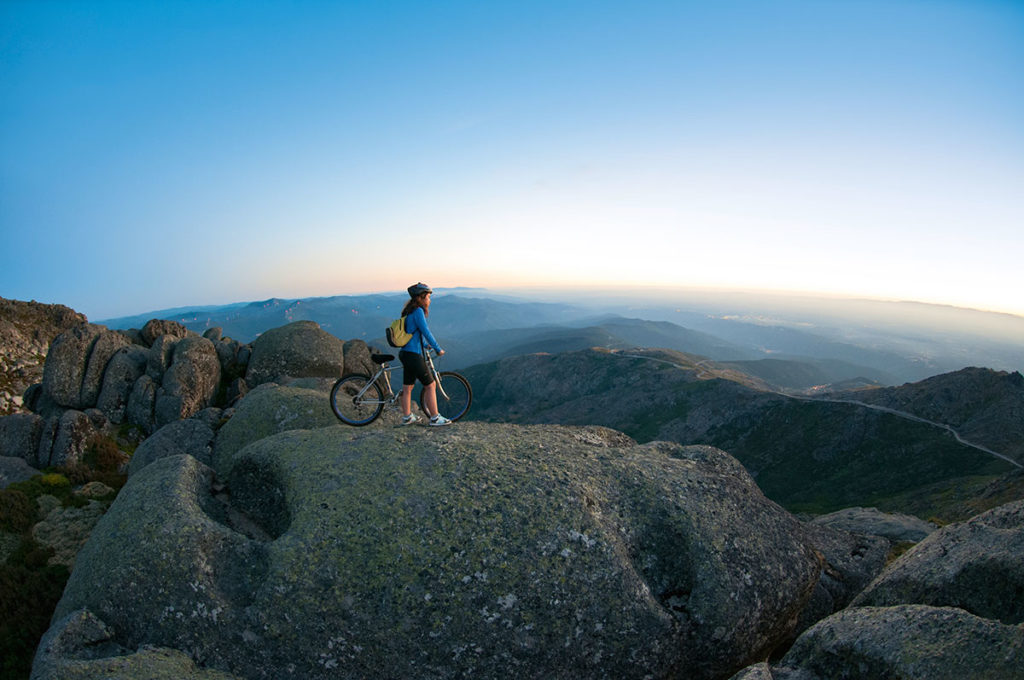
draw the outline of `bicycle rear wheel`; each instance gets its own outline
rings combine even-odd
[[[458,373],[445,371],[438,374],[438,379],[440,383],[439,389],[435,389],[439,414],[455,422],[467,413],[472,403],[472,389],[467,379]],[[422,410],[426,414],[424,394],[421,389],[419,402]]]
[[[383,396],[380,388],[376,383],[370,384],[370,377],[363,375],[349,375],[338,380],[333,387],[330,396],[331,407],[335,414],[342,422],[354,426],[364,426],[374,421],[380,414],[383,408]]]

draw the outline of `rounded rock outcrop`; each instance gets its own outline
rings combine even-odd
[[[163,457],[132,476],[80,555],[53,620],[86,609],[110,627],[120,650],[149,646],[187,651],[208,667],[243,678],[476,677],[615,678],[722,677],[764,657],[791,634],[825,567],[799,522],[763,496],[741,466],[720,450],[663,444],[640,446],[622,434],[601,428],[529,427],[463,423],[454,428],[355,429],[341,426],[288,431],[257,440],[235,453],[226,474],[228,502],[212,493],[213,473],[191,456]],[[257,529],[243,531],[240,516]]]
[[[344,345],[341,340],[323,330],[314,321],[297,321],[285,326],[269,330],[261,335],[254,343],[245,378],[247,383],[254,387],[262,383],[279,381],[285,377],[297,378],[314,377],[338,378],[342,375],[344,366]]]
[[[214,345],[210,340],[200,337],[188,337],[177,342],[174,348],[172,362],[164,374],[161,387],[157,390],[154,408],[155,421],[158,427],[189,417],[211,404],[220,385],[221,367]]]
[[[213,451],[213,466],[220,475],[226,476],[230,471],[237,453],[249,444],[271,435],[290,430],[320,428],[338,424],[338,420],[331,410],[327,395],[321,391],[292,387],[284,387],[273,384],[264,384],[248,393],[238,404],[233,416],[218,430]]]

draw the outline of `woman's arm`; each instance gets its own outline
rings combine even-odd
[[[421,337],[426,339],[435,352],[441,355],[443,351],[432,334],[427,323],[425,314],[422,308],[418,308],[410,315],[413,319],[416,327],[421,333]]]

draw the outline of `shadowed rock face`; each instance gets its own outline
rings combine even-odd
[[[185,651],[201,665],[243,678],[476,677],[576,678],[721,677],[766,656],[775,645],[793,635],[800,613],[816,588],[823,565],[801,524],[763,496],[736,461],[717,449],[658,443],[640,446],[620,433],[600,428],[463,424],[447,429],[410,428],[367,431],[341,427],[289,431],[262,439],[236,453],[225,472],[231,497],[212,495],[213,472],[190,456],[163,457],[134,474],[81,553],[54,620],[83,611],[117,634],[109,642],[123,653],[148,646]]]
[[[1010,624],[1024,624],[1024,501],[1016,501],[991,510],[962,523],[952,524],[935,532],[897,560],[853,602],[859,606],[882,606],[909,603],[959,607],[976,615]]]
[[[740,672],[733,680],[811,680],[897,678],[959,679],[963,678],[1024,679],[1024,502],[1016,501],[934,532],[894,562],[853,600],[852,606],[821,620],[802,634],[776,666],[757,665]]]
[[[831,680],[838,678],[853,680],[875,680],[879,678],[926,678],[930,680],[953,680],[988,678],[1006,680],[1024,677],[1024,632],[1021,628],[974,616],[960,609],[917,605],[902,605],[893,607],[854,607],[840,612],[817,624],[801,637],[768,677],[783,680]],[[751,674],[737,676],[743,680],[753,680],[758,677],[751,668]]]

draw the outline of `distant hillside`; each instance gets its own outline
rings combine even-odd
[[[475,289],[437,290],[430,320],[432,331],[449,351],[449,367],[461,367],[533,351],[559,352],[594,346],[615,348],[661,347],[735,363],[735,367],[785,390],[800,391],[845,386],[896,385],[977,364],[1005,370],[1024,370],[1024,349],[1018,339],[1024,330],[1024,318],[937,306],[861,301],[778,299],[754,296],[718,296],[705,292],[694,298],[671,303],[657,297],[611,291],[565,303],[513,297]],[[177,308],[98,322],[115,329],[140,328],[152,318],[172,319],[199,333],[218,326],[226,336],[248,343],[265,331],[298,320],[311,320],[341,340],[359,338],[383,348],[383,329],[400,311],[407,297],[401,292],[297,299],[274,299],[212,307]],[[548,300],[575,299],[565,293]]]
[[[21,396],[30,385],[41,381],[44,361],[50,344],[56,336],[68,329],[87,321],[85,316],[65,306],[11,300],[0,297],[0,416],[18,411],[21,404]]]
[[[340,296],[286,300],[275,298],[263,301],[214,307],[168,310],[102,321],[108,327],[116,329],[139,328],[152,318],[171,319],[201,333],[209,327],[220,327],[225,335],[243,342],[250,342],[267,330],[300,320],[312,320],[340,339],[382,340],[384,327],[399,315],[408,297],[404,294],[380,294],[376,295]],[[519,303],[446,294],[439,291],[435,295],[431,324],[432,333],[441,338],[472,332],[564,323],[581,317],[586,313],[567,305],[547,303]]]
[[[935,376],[919,382],[895,387],[856,390],[838,393],[836,396],[912,413],[920,417],[952,426],[965,438],[1024,462],[1024,377],[1018,372],[995,371],[983,368],[966,368],[959,371]]]
[[[868,386],[880,386],[878,381],[864,376],[872,373],[878,376],[878,372],[866,367],[849,364],[845,362],[805,358],[800,360],[786,359],[763,359],[752,361],[742,361],[726,362],[726,364],[738,370],[760,378],[778,389],[802,392],[845,383],[848,389],[853,382],[857,387]]]
[[[524,423],[596,424],[616,428],[642,441],[661,439],[687,444],[710,444],[732,453],[748,468],[768,497],[795,511],[825,512],[853,505],[871,505],[896,510],[890,499],[931,484],[945,489],[986,483],[1012,470],[1007,463],[958,443],[941,429],[854,405],[798,400],[755,388],[756,384],[737,375],[726,377],[725,367],[675,352],[646,353],[587,350],[563,354],[514,357],[466,370],[474,386],[473,418]]]

